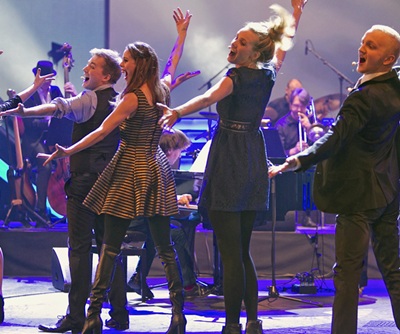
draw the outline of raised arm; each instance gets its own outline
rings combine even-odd
[[[291,3],[293,8],[293,12],[292,16],[294,20],[294,25],[295,31],[296,33],[297,29],[301,16],[304,7],[308,1],[309,0],[291,0]],[[286,51],[282,50],[283,49],[278,49],[276,53],[276,71],[278,72],[280,69],[282,65],[286,55]]]
[[[187,10],[185,16],[179,7],[178,9],[174,10],[173,17],[176,23],[177,33],[178,31],[178,36],[175,43],[163,72],[162,77],[163,82],[171,89],[171,85],[180,59],[182,55],[187,32],[192,15]]]

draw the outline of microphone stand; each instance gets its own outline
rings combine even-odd
[[[222,69],[206,82],[200,87],[197,89],[200,90],[205,87],[207,86],[208,89],[211,88],[211,84],[212,80],[213,80],[221,73],[231,65],[229,64],[226,65],[226,66],[222,68]]]
[[[276,299],[281,298],[287,300],[305,303],[321,307],[324,305],[321,303],[308,300],[304,300],[297,298],[286,296],[281,296],[278,291],[276,287],[275,264],[275,239],[276,217],[276,181],[274,176],[271,180],[271,199],[272,221],[272,225],[271,232],[272,230],[271,241],[271,258],[272,276],[271,285],[268,289],[268,296],[259,299],[259,302],[268,299]]]
[[[330,69],[338,75],[340,90],[340,105],[342,105],[343,99],[343,81],[347,81],[352,87],[356,84],[349,79],[349,78],[342,73],[325,59],[321,56],[315,51],[312,43],[311,40],[306,40],[306,56],[308,52],[308,51],[314,55],[317,58],[323,62],[323,64],[330,68]],[[309,44],[311,44],[311,48],[310,49]]]

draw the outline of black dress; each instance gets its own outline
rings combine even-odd
[[[263,211],[267,210],[269,189],[267,154],[263,134],[260,128],[261,121],[273,87],[276,73],[273,68],[253,69],[245,67],[229,69],[226,75],[233,80],[233,92],[217,104],[217,110],[220,119],[212,140],[204,176],[199,206],[208,210],[214,210],[235,212],[248,210]]]

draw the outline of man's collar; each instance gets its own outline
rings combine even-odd
[[[361,84],[367,81],[369,81],[375,78],[376,77],[383,75],[390,72],[390,71],[388,72],[380,72],[376,73],[364,74],[360,79],[360,83],[358,84]]]

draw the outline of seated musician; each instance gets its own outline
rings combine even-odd
[[[307,91],[303,88],[295,88],[292,92],[289,99],[289,112],[278,120],[275,125],[282,143],[284,149],[287,156],[290,156],[298,153],[306,149],[310,143],[307,137],[307,132],[311,127],[314,122],[314,115],[307,110],[311,101],[311,97]],[[312,220],[310,216],[310,208],[306,208],[305,215],[301,222],[302,225],[308,227],[316,227],[316,224]]]
[[[196,227],[201,221],[189,218],[182,224],[177,220],[171,220],[171,238],[176,251],[181,269],[184,289],[186,298],[192,298],[207,295],[212,291],[205,286],[197,283],[197,277],[194,270],[193,254],[194,244],[194,236]],[[160,146],[166,155],[171,165],[174,165],[180,156],[182,151],[191,145],[189,138],[180,130],[177,129],[169,131],[164,131],[160,140]],[[147,270],[142,277],[147,277],[154,258],[156,254],[153,241],[145,218],[133,220],[128,230],[139,231],[148,235],[143,247],[147,249]],[[141,294],[141,275],[140,270],[142,258],[140,259],[135,272],[129,280],[127,285],[136,293]],[[178,195],[178,204],[184,206],[191,204],[197,198],[199,189],[195,189],[198,190],[187,194]],[[144,294],[148,300],[155,297],[149,288],[146,283]]]

